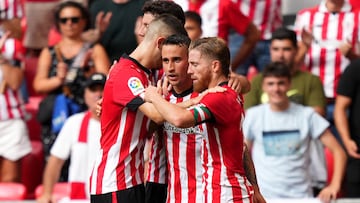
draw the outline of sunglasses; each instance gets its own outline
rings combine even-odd
[[[68,20],[70,20],[72,24],[73,23],[74,24],[79,22],[81,18],[79,17],[66,17],[64,18],[59,18],[59,22],[63,24],[66,24]]]

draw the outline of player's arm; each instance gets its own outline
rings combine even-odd
[[[132,103],[138,103],[138,110],[139,110],[146,116],[157,124],[161,124],[165,121],[163,117],[159,112],[154,106],[152,103],[146,102],[141,98],[139,97],[137,97],[133,100],[139,100]],[[136,110],[137,109],[132,109],[134,110]],[[129,108],[131,109],[133,108]]]
[[[178,127],[184,128],[194,126],[195,124],[195,120],[193,114],[189,111],[177,105],[167,102],[161,95],[157,93],[156,88],[152,86],[151,86],[146,89],[145,94],[145,101],[151,102],[151,103],[163,117],[165,120],[169,122]]]
[[[243,161],[245,173],[248,180],[249,180],[253,187],[254,191],[254,203],[264,203],[266,202],[260,191],[257,181],[254,164],[253,163],[249,149],[246,143],[244,143],[244,154]]]

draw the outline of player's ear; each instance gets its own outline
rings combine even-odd
[[[217,72],[215,73],[220,72],[222,71],[221,66],[221,64],[219,60],[213,60],[211,64],[211,68],[212,72]]]
[[[157,41],[156,41],[158,49],[161,49],[162,45],[163,41],[164,43],[165,38],[163,37],[158,37]]]

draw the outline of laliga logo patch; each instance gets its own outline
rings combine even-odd
[[[131,91],[134,95],[138,95],[143,92],[145,91],[145,89],[142,84],[140,80],[139,79],[135,77],[131,77],[128,81],[128,86]]]

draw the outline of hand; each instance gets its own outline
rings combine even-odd
[[[258,191],[254,190],[253,202],[256,203],[266,203],[266,201],[260,192],[261,191],[256,190]]]
[[[310,47],[313,40],[312,30],[310,27],[310,30],[306,30],[304,27],[301,32],[301,37],[302,41],[306,47]]]
[[[100,34],[105,32],[105,31],[108,27],[109,26],[112,15],[112,12],[107,12],[106,14],[102,11],[100,11],[97,15],[96,17],[95,26],[98,31],[99,29]]]
[[[172,85],[170,84],[169,83],[168,79],[165,75],[165,77],[157,82],[158,93],[162,95],[167,96],[171,90],[172,89]]]
[[[151,85],[149,86],[145,89],[144,99],[146,102],[150,102],[151,103],[155,97],[159,96],[157,88]]]
[[[37,198],[36,202],[39,203],[56,203],[56,202],[55,198],[50,195],[44,194],[43,194],[38,198]]]
[[[103,99],[102,98],[100,99],[96,102],[96,114],[99,118],[101,116],[102,110],[102,105]]]
[[[346,42],[342,44],[339,46],[339,49],[342,55],[346,57],[350,55],[352,51],[352,46],[350,42]]]
[[[357,159],[360,159],[360,154],[358,152],[358,148],[356,142],[354,140],[350,140],[348,141],[344,141],[344,143],[346,150],[349,155],[350,156]]]
[[[228,85],[230,87],[236,92],[239,94],[244,94],[250,91],[251,84],[250,83],[246,76],[244,76],[239,74],[233,73],[235,72],[230,72],[229,76],[229,80]]]
[[[330,186],[328,186],[321,190],[318,196],[322,202],[326,203],[330,203],[330,201],[336,199],[337,195],[339,191],[339,188],[334,186],[328,185]]]

